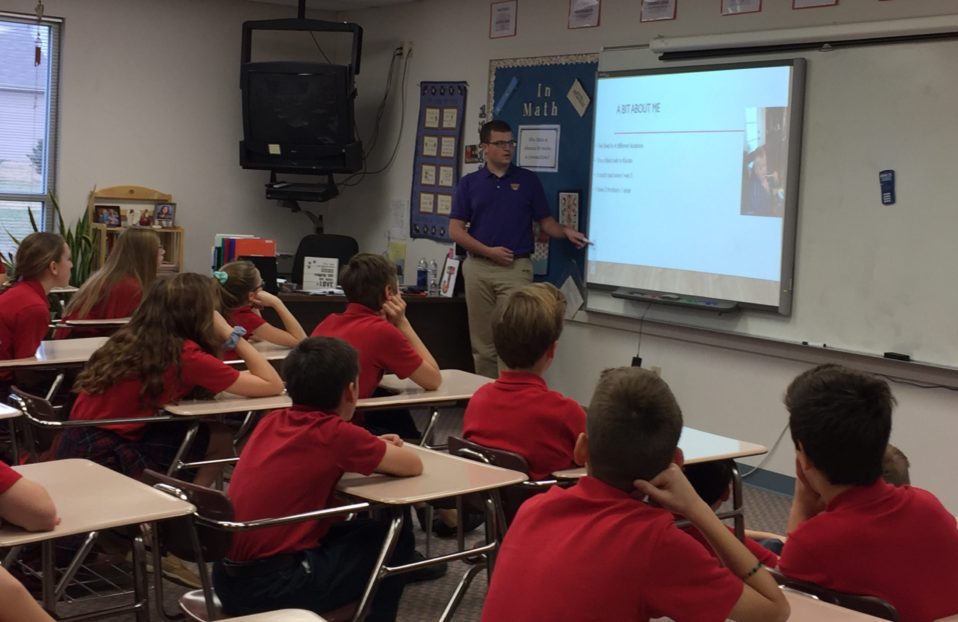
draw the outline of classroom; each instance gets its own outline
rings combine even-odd
[[[544,376],[549,386],[587,405],[601,371],[642,358],[642,366],[658,369],[679,400],[687,427],[760,444],[770,452],[737,460],[747,468],[758,467],[745,482],[789,496],[794,487],[795,453],[786,428],[785,388],[795,376],[818,363],[840,363],[888,378],[896,403],[891,441],[909,456],[912,483],[933,492],[949,511],[958,515],[958,489],[950,475],[958,469],[955,419],[958,407],[958,354],[948,304],[958,304],[950,268],[955,257],[951,206],[957,183],[947,149],[958,137],[953,111],[958,108],[958,88],[945,82],[952,72],[955,31],[939,41],[878,44],[875,58],[902,58],[883,67],[892,91],[900,78],[905,108],[875,99],[874,107],[890,116],[856,130],[870,135],[860,141],[824,143],[824,128],[842,121],[807,107],[801,186],[795,253],[795,306],[791,318],[751,312],[733,320],[682,312],[652,312],[599,295],[565,323],[557,356]],[[241,232],[275,240],[277,249],[291,254],[316,222],[264,196],[269,172],[240,168],[237,148],[243,132],[239,68],[242,23],[296,17],[294,0],[47,0],[44,14],[63,19],[54,188],[65,221],[72,222],[85,211],[90,189],[129,184],[161,189],[176,196],[176,224],[184,229],[182,271],[210,274],[210,246],[216,233]],[[800,29],[807,33],[874,22],[940,18],[954,24],[958,11],[953,0],[843,0],[810,9],[793,9],[791,0],[762,0],[756,13],[721,15],[722,0],[677,0],[674,20],[641,21],[639,0],[602,0],[598,26],[569,29],[570,0],[516,0],[514,35],[490,38],[490,0],[306,0],[308,19],[354,22],[363,28],[362,70],[356,77],[356,127],[365,144],[373,131],[388,80],[392,86],[368,165],[379,172],[339,187],[340,195],[324,203],[302,203],[302,208],[320,217],[325,232],[355,237],[361,252],[383,254],[396,240],[406,244],[405,285],[414,285],[417,258],[442,262],[452,244],[409,236],[410,184],[415,164],[420,82],[463,82],[467,89],[462,119],[464,147],[479,142],[478,128],[492,104],[490,64],[505,59],[588,55],[603,69],[620,69],[636,58],[649,63],[645,46],[657,38],[749,39],[756,34]],[[900,210],[935,204],[920,216],[880,213],[878,171],[898,170]],[[0,14],[36,15],[36,0],[4,0]],[[814,81],[817,55],[844,53],[802,50]],[[265,57],[283,53],[282,40],[265,38]],[[908,363],[881,356],[886,351],[912,353]],[[914,124],[915,144],[897,142]],[[461,176],[478,169],[479,164],[459,162]],[[558,286],[564,269],[550,267],[549,277]],[[869,284],[883,270],[890,274],[888,283]],[[528,109],[529,117],[548,117],[549,109]],[[843,317],[828,316],[829,303],[845,311]],[[804,341],[827,342],[829,347],[800,347]],[[330,48],[346,59],[348,48]],[[843,257],[843,235],[850,251]]]

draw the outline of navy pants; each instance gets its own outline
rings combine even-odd
[[[214,565],[213,584],[226,612],[231,615],[244,615],[285,608],[300,608],[322,614],[359,599],[368,581],[388,529],[388,519],[359,519],[334,525],[323,539],[320,547],[300,552],[296,562],[280,570],[273,569],[261,575],[228,576],[220,562]],[[394,621],[407,577],[395,575],[380,581],[367,620],[376,621]],[[396,565],[410,561],[415,547],[408,509],[389,565]]]

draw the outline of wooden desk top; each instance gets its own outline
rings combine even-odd
[[[0,403],[0,420],[14,418],[22,415],[22,413],[17,409],[12,407],[5,404]]]
[[[326,622],[325,618],[309,611],[298,609],[285,609],[239,617],[223,619],[221,622]]]
[[[827,603],[808,595],[788,588],[782,588],[791,609],[789,620],[795,622],[875,622],[883,619]]]
[[[679,442],[679,446],[683,451],[686,464],[725,460],[764,454],[768,451],[764,446],[734,439],[710,433],[684,426]],[[554,476],[561,479],[575,479],[585,475],[585,467],[555,471]]]
[[[365,476],[354,473],[344,474],[337,486],[337,490],[344,494],[372,502],[393,505],[404,505],[488,490],[522,482],[527,478],[524,473],[493,466],[409,444],[403,446],[416,452],[422,460],[424,468],[421,475],[407,478],[376,474]]]
[[[53,499],[62,521],[54,530],[47,532],[29,532],[8,523],[0,527],[0,546],[7,547],[116,527],[188,515],[194,510],[192,505],[121,474],[84,459],[67,459],[12,467],[19,473],[45,487]]]
[[[393,375],[385,375],[380,386],[399,392],[395,395],[361,399],[356,406],[361,409],[394,408],[421,405],[433,405],[458,402],[468,400],[478,388],[491,381],[491,379],[459,370],[442,370],[443,383],[437,391],[425,391],[410,380],[401,380]],[[290,407],[293,401],[285,394],[270,397],[246,398],[224,393],[212,400],[185,400],[175,404],[166,405],[163,409],[174,415],[191,416],[202,416],[238,412],[271,410]]]

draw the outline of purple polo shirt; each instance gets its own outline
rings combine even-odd
[[[527,254],[533,251],[532,223],[550,216],[550,211],[541,182],[534,172],[511,164],[509,169],[502,178],[497,177],[485,167],[460,179],[455,191],[450,217],[470,223],[469,233],[480,242],[491,247],[502,246],[510,249],[517,254]]]

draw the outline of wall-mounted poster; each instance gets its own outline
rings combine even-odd
[[[517,6],[517,0],[508,0],[501,2],[493,2],[490,6],[490,23],[489,38],[502,38],[515,36],[516,32]]]

